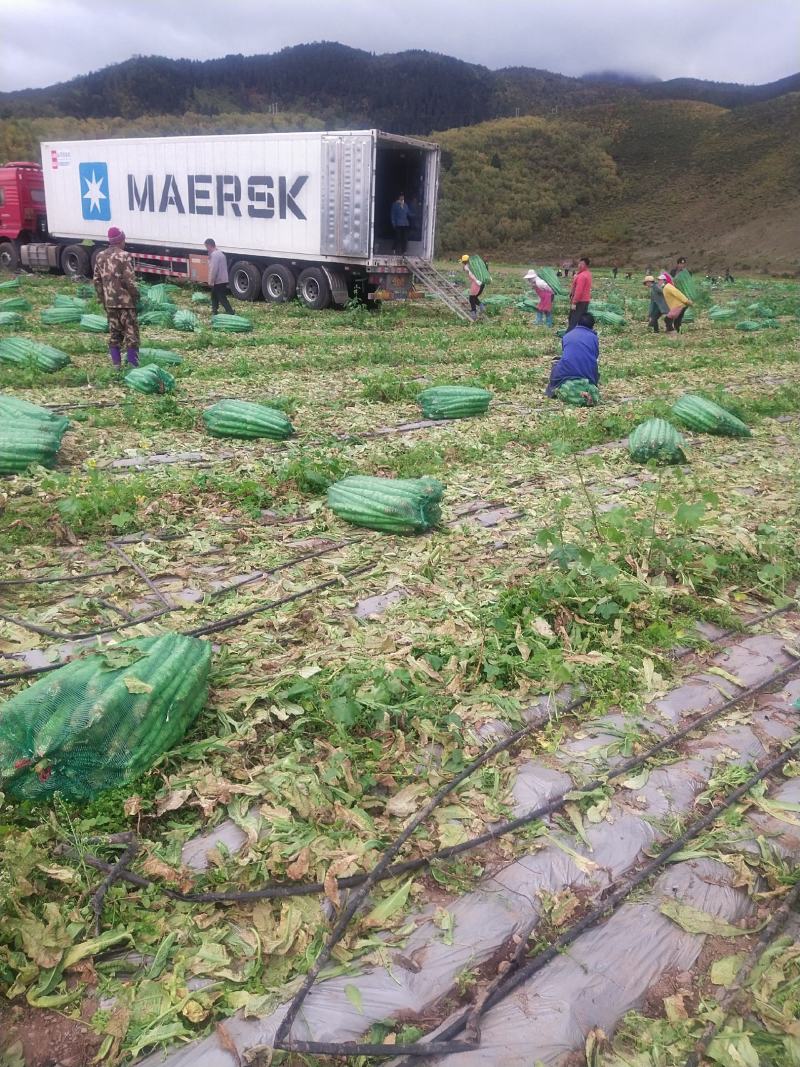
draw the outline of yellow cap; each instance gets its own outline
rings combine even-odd
[[[469,261],[470,257],[468,254],[464,254],[461,258],[461,262],[464,263]]]

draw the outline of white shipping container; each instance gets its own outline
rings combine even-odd
[[[41,144],[49,233],[58,239],[104,241],[110,225],[123,229],[130,248],[160,249],[170,253],[203,251],[205,238],[212,237],[226,253],[254,258],[359,263],[383,262],[392,255],[391,203],[402,190],[415,214],[407,255],[429,260],[433,254],[439,151],[433,143],[371,131],[324,133],[286,133],[51,142]]]

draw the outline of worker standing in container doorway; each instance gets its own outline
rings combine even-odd
[[[223,252],[217,248],[214,239],[209,238],[204,242],[208,255],[208,283],[211,288],[211,305],[212,315],[217,313],[221,303],[225,313],[230,315],[234,313],[227,296],[229,278],[226,258]]]
[[[393,254],[405,256],[407,250],[408,234],[411,220],[409,208],[405,201],[404,193],[401,192],[393,203],[391,209],[391,223],[394,234],[394,243]]]
[[[93,276],[95,291],[106,312],[109,328],[109,353],[114,369],[121,369],[121,346],[124,342],[126,349],[126,363],[132,367],[138,367],[139,332],[137,310],[139,295],[132,258],[125,250],[125,233],[113,225],[107,232],[108,247],[97,255]]]

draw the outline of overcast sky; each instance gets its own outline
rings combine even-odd
[[[655,3],[637,3],[632,0],[406,0],[381,4],[371,0],[11,0],[0,0],[0,90],[50,85],[142,53],[203,60],[231,53],[253,54],[273,52],[290,45],[328,39],[379,53],[424,48],[495,68],[512,65],[532,66],[572,75],[611,69],[652,75],[664,79],[683,76],[748,83],[764,83],[800,70],[800,0],[661,0]]]

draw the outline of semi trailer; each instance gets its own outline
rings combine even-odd
[[[354,297],[379,301],[408,299],[431,287],[440,152],[436,143],[367,129],[351,131],[112,139],[42,143],[42,163],[12,162],[0,168],[0,268],[62,272],[73,277],[89,276],[111,225],[123,229],[138,272],[201,282],[206,280],[205,240],[211,236],[228,259],[231,292],[240,299],[282,302],[297,297],[311,309],[341,306]],[[412,211],[405,254],[395,254],[390,206],[402,191]]]

